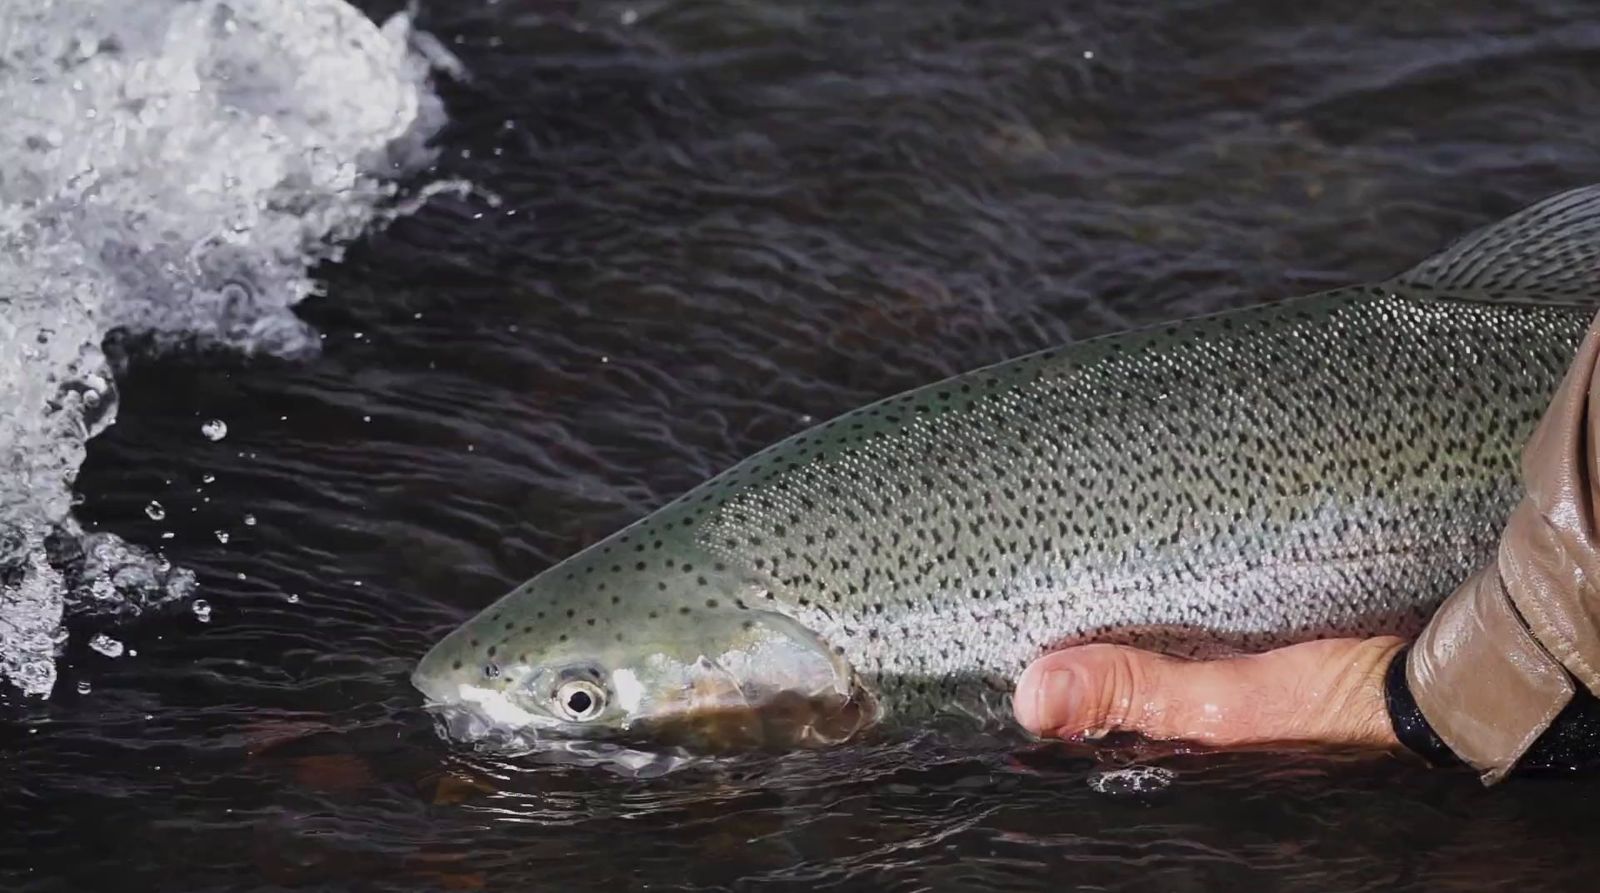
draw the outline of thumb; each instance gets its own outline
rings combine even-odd
[[[1018,681],[1013,707],[1019,724],[1043,737],[1098,737],[1112,731],[1135,732],[1154,739],[1182,739],[1219,748],[1288,741],[1391,748],[1398,747],[1388,719],[1384,695],[1384,675],[1402,640],[1391,637],[1314,641],[1256,655],[1213,661],[1188,661],[1116,645],[1084,645],[1049,654],[1030,665]]]

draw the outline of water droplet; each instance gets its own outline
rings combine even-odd
[[[158,521],[163,520],[166,516],[166,512],[164,508],[158,501],[153,500],[145,507],[145,513],[150,519]]]
[[[296,594],[291,593],[287,597],[287,601],[292,604],[298,604],[301,598]]]
[[[79,694],[86,695],[90,693],[92,688],[90,682],[85,680],[77,683],[76,689]]]
[[[213,419],[204,423],[201,427],[202,434],[209,440],[214,442],[219,441],[225,438],[228,430],[225,422],[219,419]]]
[[[638,11],[633,9],[626,9],[621,12],[619,19],[620,23],[624,26],[632,26],[638,21],[639,15]]]
[[[256,526],[257,520],[253,514],[246,514],[243,518],[243,523],[247,526]]]
[[[191,609],[198,620],[203,623],[209,623],[211,616],[211,607],[208,602],[202,599],[198,599],[191,603]]]
[[[216,530],[214,533],[219,543],[225,544],[229,542],[230,536],[228,532],[223,530]]]
[[[363,422],[370,423],[372,418],[370,415],[365,415],[361,418],[363,418]]]
[[[126,652],[129,657],[136,657],[138,654],[137,650],[132,648],[128,648]]]
[[[105,656],[113,658],[120,657],[124,652],[124,644],[102,633],[93,637],[89,644],[91,649]]]
[[[206,484],[212,483],[216,480],[215,475],[207,473],[202,476],[202,482]]]

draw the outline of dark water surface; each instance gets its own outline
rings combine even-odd
[[[83,521],[164,553],[198,573],[211,620],[177,609],[112,630],[139,654],[110,660],[73,639],[51,701],[0,694],[0,890],[372,890],[1009,889],[1125,891],[1588,890],[1599,884],[1593,778],[1528,778],[1486,792],[1472,777],[1372,759],[1274,755],[1154,757],[1177,776],[1165,791],[1129,797],[1095,791],[1095,772],[1130,759],[1006,741],[924,740],[705,764],[642,780],[597,767],[488,761],[438,741],[404,677],[428,643],[506,589],[769,442],[852,406],[958,371],[1075,337],[1388,276],[1458,235],[1553,192],[1600,179],[1600,6],[1586,0],[1330,2],[880,2],[824,4],[675,0],[640,4],[467,0],[423,3],[420,21],[463,59],[472,79],[443,87],[451,117],[438,174],[468,178],[504,201],[442,197],[322,271],[328,292],[300,309],[327,336],[323,356],[305,362],[224,354],[131,356],[118,425],[94,442],[80,482]],[[225,419],[231,433],[215,444],[197,434],[204,419]],[[159,525],[142,511],[154,499],[168,508]]]

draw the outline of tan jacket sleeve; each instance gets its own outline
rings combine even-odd
[[[1521,471],[1526,495],[1503,529],[1495,562],[1471,578],[1444,603],[1409,652],[1406,678],[1419,708],[1444,743],[1492,783],[1506,774],[1573,696],[1577,683],[1600,695],[1600,534],[1595,521],[1600,508],[1600,320],[1597,316],[1540,425],[1524,449]]]

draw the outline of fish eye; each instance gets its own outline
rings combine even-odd
[[[605,690],[591,680],[575,679],[564,683],[555,691],[554,700],[558,712],[568,720],[576,722],[585,722],[596,718],[604,709],[606,702]]]

